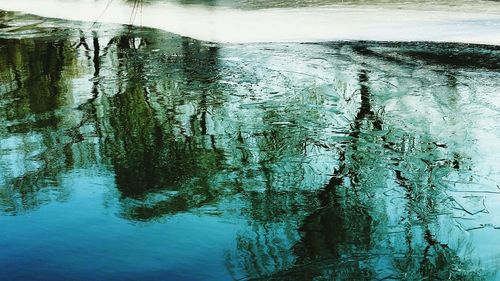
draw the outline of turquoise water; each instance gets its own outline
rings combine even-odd
[[[350,42],[314,44],[212,44],[149,29],[52,20],[5,12],[0,13],[0,280],[364,280],[389,279],[414,280],[498,280],[499,179],[499,121],[500,50],[496,47],[456,44]]]

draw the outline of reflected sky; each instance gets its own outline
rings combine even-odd
[[[249,44],[211,44],[150,29],[112,25],[94,26],[56,20],[46,20],[2,11],[0,30],[0,222],[0,275],[12,280],[127,280],[150,279],[189,280],[335,280],[414,279],[496,280],[500,249],[491,246],[497,244],[499,180],[499,113],[500,53],[497,47],[451,44],[397,43]]]

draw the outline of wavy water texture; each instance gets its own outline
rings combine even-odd
[[[108,1],[16,0],[0,0],[0,9],[34,14],[46,17],[83,21],[125,24],[131,24],[155,28],[200,40],[216,42],[246,43],[253,42],[314,42],[340,40],[409,41],[453,42],[495,45],[500,44],[500,10],[498,2],[478,2],[474,5],[466,3],[459,8],[443,8],[410,5],[406,6],[388,5],[370,6],[364,5],[327,5],[296,8],[246,9],[205,5],[182,5],[171,2],[161,2],[155,1],[139,5],[117,0]]]

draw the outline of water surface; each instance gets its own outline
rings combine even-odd
[[[313,44],[215,44],[182,37],[153,29],[52,20],[2,11],[0,39],[0,279],[13,280],[411,280],[498,280],[500,209],[499,121],[500,51],[497,47],[459,44],[346,42]]]

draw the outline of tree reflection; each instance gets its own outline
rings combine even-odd
[[[0,55],[0,72],[3,79],[1,91],[3,101],[0,119],[3,124],[0,133],[1,142],[8,147],[15,147],[16,157],[20,162],[2,162],[2,187],[1,206],[6,212],[14,214],[35,208],[39,205],[50,200],[50,196],[43,191],[46,186],[57,185],[59,173],[71,165],[72,157],[67,145],[71,136],[65,135],[62,116],[65,108],[70,101],[67,95],[68,85],[62,73],[63,68],[71,64],[74,56],[70,49],[68,39],[59,39],[50,43],[39,40],[20,41],[4,39],[0,39],[1,50]],[[62,190],[58,195],[58,200],[63,200],[68,194]]]
[[[376,280],[396,279],[401,280],[482,280],[484,276],[471,265],[464,262],[446,242],[440,242],[433,233],[436,229],[436,216],[452,206],[445,204],[440,205],[435,202],[446,197],[445,190],[439,190],[436,183],[445,172],[459,168],[456,152],[453,159],[442,159],[437,145],[425,136],[407,136],[399,139],[401,143],[395,143],[395,137],[405,133],[397,132],[398,128],[383,128],[382,117],[374,113],[369,85],[369,76],[366,70],[362,69],[359,74],[359,86],[360,106],[350,131],[350,140],[343,145],[339,154],[339,164],[327,185],[317,194],[319,205],[316,210],[302,220],[300,241],[293,246],[296,259],[293,266],[268,274],[252,267],[245,267],[248,276],[260,276],[254,280]],[[392,209],[399,214],[404,227],[390,226],[387,215],[391,210],[382,205],[379,193],[383,192],[384,181],[391,177],[404,195],[402,210]],[[264,256],[274,257],[272,250],[262,253],[255,249],[245,248],[246,256],[252,257],[253,262],[265,260]],[[259,247],[263,249],[272,248],[271,244]],[[421,151],[427,155],[426,159],[421,159]],[[415,164],[419,168],[407,169]],[[382,130],[387,133],[381,134],[375,132]],[[257,262],[255,268],[261,265]],[[415,229],[422,229],[420,233]]]
[[[465,260],[437,234],[440,229],[438,218],[453,204],[440,180],[445,175],[467,169],[463,155],[451,147],[448,152],[429,132],[414,132],[396,124],[384,115],[384,101],[375,85],[385,74],[399,80],[398,71],[412,71],[411,58],[416,56],[430,64],[444,62],[415,51],[396,56],[353,44],[340,44],[328,49],[327,65],[310,65],[309,54],[294,54],[289,46],[276,46],[277,52],[258,46],[222,46],[168,35],[151,30],[131,30],[123,28],[110,35],[82,32],[49,40],[25,39],[21,40],[1,39],[0,66],[1,92],[7,102],[2,104],[0,142],[15,143],[14,153],[23,155],[21,169],[14,165],[0,179],[2,212],[14,213],[39,206],[45,192],[58,184],[58,179],[65,171],[97,165],[112,170],[118,193],[119,216],[128,220],[150,222],[180,213],[199,211],[208,206],[216,209],[221,217],[237,217],[245,223],[237,237],[236,250],[227,252],[226,262],[235,279],[243,277],[271,280],[311,280],[438,279],[474,280],[482,277],[471,261]],[[446,87],[457,89],[453,68],[464,64],[447,64]],[[303,63],[298,70],[291,67],[288,56]],[[0,155],[2,168],[9,163]],[[67,191],[60,191],[60,201],[67,195]],[[330,84],[332,72],[339,76]],[[84,97],[77,96],[76,91],[86,92]],[[389,64],[394,74],[384,69]],[[427,85],[439,78],[430,77]],[[73,87],[79,80],[82,85]]]

